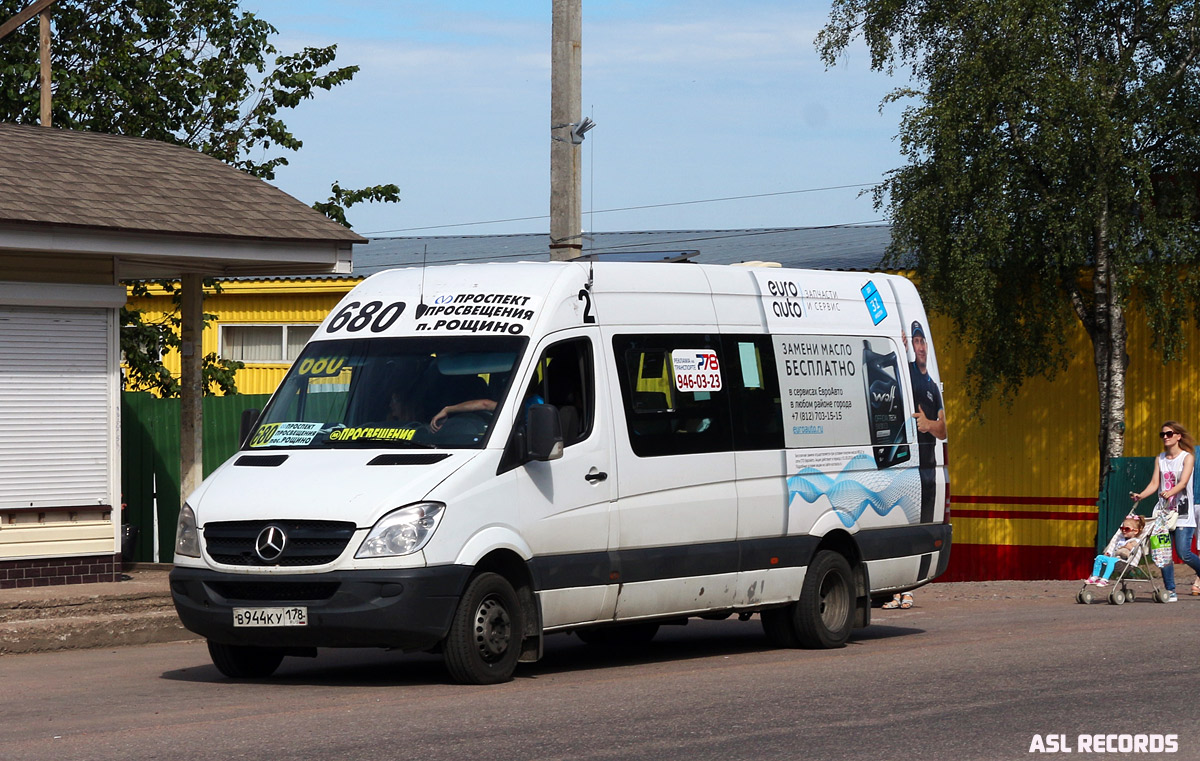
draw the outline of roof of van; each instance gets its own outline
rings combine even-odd
[[[867,271],[878,269],[891,239],[891,227],[885,225],[801,228],[773,228],[730,230],[693,230],[588,233],[583,251],[584,255],[624,253],[643,257],[654,252],[692,252],[689,261],[705,264],[731,264],[756,261],[775,262],[790,268]],[[534,260],[547,261],[549,253],[549,236],[532,234],[374,238],[365,246],[357,246],[353,254],[353,275],[362,276],[397,267],[462,263]]]

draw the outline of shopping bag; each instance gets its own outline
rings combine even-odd
[[[1149,539],[1149,545],[1152,559],[1156,566],[1161,568],[1172,562],[1172,547],[1170,534],[1166,533],[1159,533],[1157,534],[1152,534]]]

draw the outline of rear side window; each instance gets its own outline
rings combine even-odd
[[[728,335],[723,337],[725,362],[724,367],[724,385],[729,395],[732,412],[731,425],[734,448],[738,450],[784,449],[784,427],[774,349],[770,335],[750,335],[740,336]]]
[[[630,442],[636,455],[644,457],[732,450],[728,389],[725,380],[728,362],[719,336],[712,334],[654,334],[650,335],[616,335],[613,339]]]

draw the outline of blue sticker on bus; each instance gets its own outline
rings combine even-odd
[[[861,289],[866,305],[870,313],[874,325],[877,325],[887,317],[887,312],[881,296],[872,280],[867,282]]]

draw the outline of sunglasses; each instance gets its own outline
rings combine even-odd
[[[1124,526],[1120,526],[1120,530],[1124,532],[1127,531],[1135,531],[1137,527]]]
[[[1160,433],[1160,437],[1165,439],[1175,435],[1179,435],[1178,432],[1172,431],[1165,431]]]

